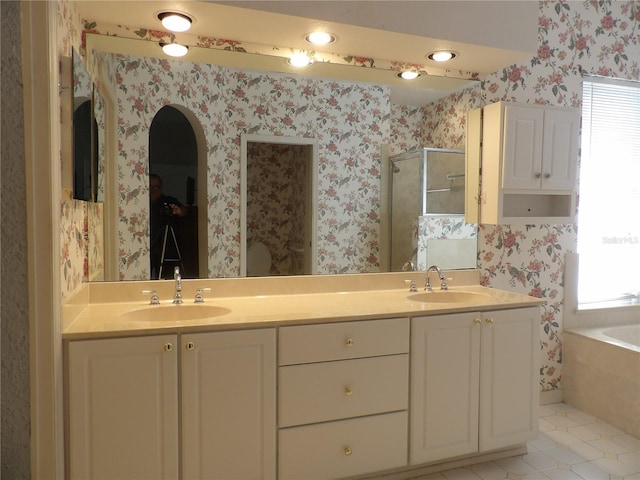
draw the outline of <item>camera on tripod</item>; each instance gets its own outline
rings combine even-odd
[[[165,216],[169,217],[173,215],[174,214],[171,205],[166,202],[164,202],[162,208],[162,214]]]

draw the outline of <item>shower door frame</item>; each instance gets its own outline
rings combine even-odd
[[[413,159],[417,156],[422,156],[422,169],[421,190],[422,196],[421,203],[422,207],[419,216],[430,215],[440,215],[427,213],[427,165],[429,152],[445,153],[452,154],[465,154],[465,150],[428,147],[418,147],[418,148],[399,154],[393,155],[389,157],[389,209],[388,236],[388,255],[389,271],[394,271],[392,263],[393,254],[393,198],[394,190],[393,186],[394,174],[394,168],[398,168],[395,163]],[[447,216],[452,214],[443,214]]]

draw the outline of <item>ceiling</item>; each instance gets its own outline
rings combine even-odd
[[[446,66],[448,76],[465,78],[469,72],[487,74],[532,56],[536,49],[538,1],[515,2],[474,0],[464,1],[264,1],[260,0],[220,2],[202,1],[84,1],[73,1],[82,19],[100,23],[158,30],[162,29],[156,13],[165,10],[178,10],[190,14],[195,20],[188,36],[205,36],[279,47],[310,50],[303,36],[312,31],[322,29],[337,35],[337,42],[325,47],[313,47],[317,51],[418,64],[445,72],[442,66],[425,58],[430,51],[452,48],[459,55]],[[442,91],[430,92],[430,88],[415,81],[407,88],[395,78],[389,81],[396,104],[421,105],[444,95]],[[509,50],[500,47],[508,44]],[[175,34],[178,42],[181,34]]]

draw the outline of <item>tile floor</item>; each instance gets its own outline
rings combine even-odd
[[[420,477],[416,480],[607,480],[640,480],[640,439],[635,438],[597,419],[563,403],[540,406],[540,434],[538,439],[528,443],[528,453],[520,456],[445,471]]]

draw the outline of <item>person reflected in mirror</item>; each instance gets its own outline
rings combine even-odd
[[[188,207],[184,206],[174,197],[163,194],[162,178],[159,175],[151,173],[149,177],[150,217],[150,232],[151,244],[150,248],[151,266],[151,279],[158,279],[161,265],[163,260],[163,245],[165,248],[165,253],[164,257],[165,263],[162,274],[164,278],[165,274],[171,279],[173,275],[173,266],[168,269],[166,259],[174,259],[178,257],[177,246],[169,229],[175,229],[174,217],[185,217],[189,211]]]

